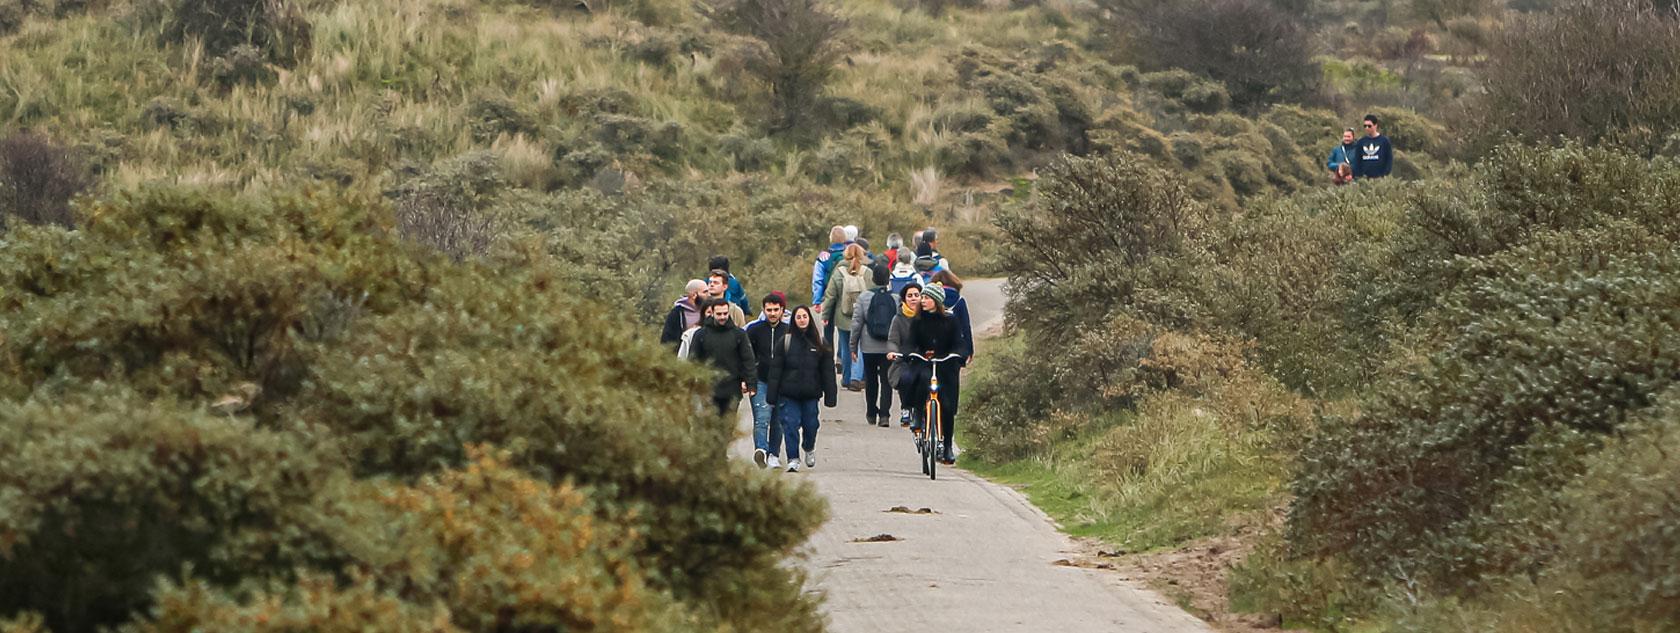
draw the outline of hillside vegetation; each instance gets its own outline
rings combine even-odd
[[[1328,631],[1676,631],[1680,613],[1680,499],[1675,498],[1675,383],[1680,380],[1680,269],[1680,166],[1672,157],[1670,82],[1669,58],[1629,53],[1680,45],[1679,18],[1670,7],[1632,2],[1563,6],[1533,15],[1508,15],[1479,96],[1463,103],[1465,138],[1506,138],[1485,150],[1465,146],[1470,165],[1455,165],[1414,181],[1369,182],[1248,201],[1235,213],[1196,194],[1192,180],[1128,154],[1068,158],[1044,172],[1031,203],[999,212],[1001,266],[1010,271],[1012,337],[986,362],[971,389],[971,452],[984,472],[1022,484],[1076,533],[1101,537],[1132,553],[1187,546],[1208,557],[1236,544],[1250,554],[1220,579],[1229,592],[1197,609],[1281,614],[1284,624]]]
[[[988,355],[968,391],[965,462],[1064,491],[1063,523],[1142,551],[1245,528],[1258,549],[1231,579],[1237,602],[1327,630],[1366,624],[1421,630],[1671,631],[1679,601],[1674,497],[1675,256],[1680,67],[1673,3],[1457,0],[856,0],[0,0],[0,445],[0,630],[817,631],[824,625],[791,557],[825,515],[814,492],[722,459],[734,426],[695,408],[708,377],[652,343],[652,326],[711,255],[726,254],[754,296],[776,288],[807,301],[809,259],[833,224],[857,224],[870,239],[934,224],[958,272],[1011,276],[1010,338]],[[1394,180],[1328,190],[1321,163],[1336,134],[1371,111],[1400,148]]]
[[[0,42],[0,120],[11,130],[26,130],[71,153],[64,169],[86,166],[95,195],[162,181],[258,194],[314,186],[376,192],[392,200],[417,232],[445,230],[433,216],[463,217],[448,248],[479,251],[520,241],[576,263],[579,275],[607,280],[599,297],[637,296],[636,318],[653,320],[683,280],[715,253],[731,254],[737,272],[758,288],[802,289],[798,266],[833,223],[857,224],[876,237],[933,223],[949,227],[946,249],[967,273],[988,272],[989,211],[1028,190],[1032,172],[1058,154],[1133,150],[1190,174],[1199,195],[1231,208],[1249,198],[1316,184],[1318,157],[1341,122],[1328,110],[1235,102],[1224,85],[1174,67],[1143,72],[1102,42],[1106,31],[1078,5],[924,6],[870,0],[833,6],[791,3],[843,21],[822,51],[781,50],[812,34],[755,29],[726,3],[618,2],[584,13],[565,3],[474,1],[143,0],[82,3],[7,0],[25,15]],[[1401,173],[1419,174],[1445,150],[1437,127],[1403,110],[1391,110],[1394,132],[1419,141],[1403,146]],[[808,85],[792,120],[776,106],[788,74]],[[775,62],[784,54],[805,54],[807,69]],[[194,38],[208,29],[234,32],[229,38]],[[220,15],[246,15],[245,22],[218,21]]]

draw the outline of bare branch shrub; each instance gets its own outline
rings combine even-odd
[[[1661,139],[1661,133],[1680,126],[1680,20],[1647,0],[1607,0],[1573,5],[1553,13],[1517,17],[1493,43],[1485,72],[1488,90],[1478,109],[1479,127],[1484,138],[1490,141],[1506,135],[1539,141],[1565,137],[1591,142],[1620,141],[1648,154]]]
[[[55,144],[44,136],[22,131],[0,141],[0,231],[15,221],[38,225],[51,224],[73,228],[74,220],[69,203],[73,197],[87,190],[93,183],[93,178],[84,162],[71,150]]]
[[[1316,91],[1320,70],[1312,55],[1316,52],[1312,36],[1297,19],[1268,0],[1096,0],[1107,20],[1105,28],[1117,46],[1152,69],[1181,68],[1205,75],[1225,84],[1236,107],[1251,108],[1273,102],[1301,100]]]
[[[714,20],[727,30],[752,38],[754,42],[747,54],[746,69],[770,88],[772,113],[769,126],[772,132],[809,132],[806,127],[814,122],[813,113],[841,55],[839,36],[845,31],[846,23],[827,9],[820,0],[721,0],[712,7]]]
[[[395,206],[398,233],[407,239],[433,248],[458,261],[486,254],[501,233],[501,224],[488,207],[493,196],[505,187],[496,155],[481,151],[456,158],[412,179],[397,190]]]

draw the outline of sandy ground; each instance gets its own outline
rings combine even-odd
[[[838,408],[823,410],[815,468],[783,476],[809,479],[829,501],[832,519],[810,540],[807,561],[814,590],[824,593],[831,631],[842,633],[948,630],[987,632],[1076,632],[1167,633],[1212,631],[1207,625],[1121,573],[1093,565],[1086,549],[1059,532],[1053,522],[1014,490],[985,481],[957,467],[941,468],[937,482],[922,476],[908,431],[894,424],[887,428],[865,426],[863,395],[842,390]],[[965,290],[976,332],[996,329],[1004,299],[999,281],[973,281]],[[742,427],[750,437],[737,442],[731,451],[742,460],[751,455],[750,410],[742,405]],[[962,428],[959,414],[956,444],[962,445]]]

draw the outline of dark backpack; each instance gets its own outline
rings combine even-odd
[[[889,338],[891,325],[898,310],[898,305],[887,288],[876,288],[866,315],[866,325],[868,336],[878,340],[885,340]]]

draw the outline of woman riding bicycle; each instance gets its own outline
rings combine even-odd
[[[965,358],[972,354],[972,350],[965,350],[957,319],[946,310],[944,288],[938,284],[930,284],[921,290],[921,310],[911,325],[910,335],[905,352],[919,354],[928,359],[939,359],[954,354]],[[961,359],[954,359],[946,362],[935,363],[911,360],[920,364],[915,384],[917,398],[908,401],[917,404],[919,417],[925,420],[925,410],[933,371],[937,371],[940,387],[939,394],[940,428],[943,444],[939,460],[945,464],[953,464],[955,460],[952,441],[960,391]]]

